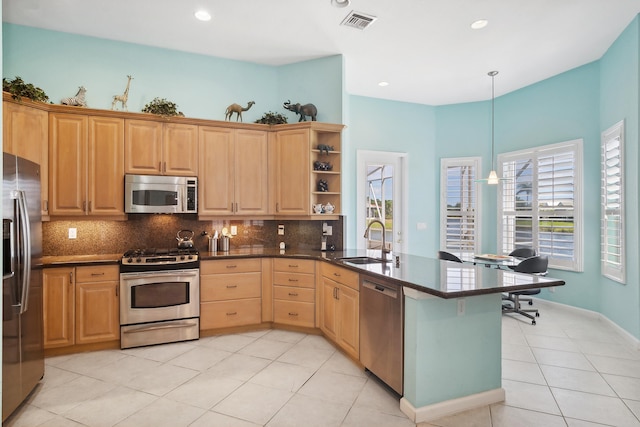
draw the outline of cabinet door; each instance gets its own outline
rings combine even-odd
[[[48,182],[48,112],[25,105],[18,104],[11,102],[3,102],[3,151],[28,159],[40,165],[41,181],[41,208],[43,216],[49,215],[48,210],[49,195]]]
[[[338,292],[338,319],[337,344],[343,348],[344,350],[355,358],[359,358],[359,292],[345,286],[340,285]]]
[[[233,214],[234,192],[233,163],[234,159],[233,142],[233,129],[206,127],[199,127],[199,151],[200,161],[199,165],[198,206],[198,215],[229,215]]]
[[[336,341],[337,333],[337,301],[335,297],[336,295],[338,284],[332,280],[323,277],[321,282],[320,303],[320,328],[328,337],[334,341]]]
[[[263,131],[237,130],[234,143],[235,151],[234,159],[235,179],[235,214],[246,215],[263,215],[268,213],[268,194],[269,190],[268,177],[268,142],[267,133]]]
[[[43,306],[44,328],[44,348],[50,348],[68,346],[74,344],[74,297],[73,268],[52,268],[43,270]]]
[[[156,175],[161,174],[162,168],[162,123],[153,121],[135,120],[125,120],[125,173]]]
[[[92,343],[117,340],[120,338],[119,327],[119,301],[117,293],[119,285],[119,281],[106,281],[102,282],[96,282],[76,283],[76,344]]]
[[[309,133],[307,129],[298,130],[278,131],[276,138],[276,175],[275,198],[277,215],[309,215],[311,210],[310,203],[310,188],[309,184],[310,176],[310,150]]]
[[[174,124],[164,124],[163,137],[163,151],[162,155],[163,167],[163,174],[168,175],[191,176],[197,176],[198,172],[198,127],[194,125]]]
[[[92,215],[124,215],[124,120],[119,118],[89,117],[88,166],[88,212]]]
[[[85,152],[86,148],[88,117],[83,115],[59,113],[51,113],[49,127],[50,144],[49,158],[50,164],[49,177],[50,215],[84,215],[86,211],[86,156]]]

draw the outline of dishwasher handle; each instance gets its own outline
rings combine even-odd
[[[384,285],[367,281],[363,281],[361,285],[365,288],[384,295],[390,298],[396,299],[398,296],[398,290]]]

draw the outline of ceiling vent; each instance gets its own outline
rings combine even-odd
[[[374,16],[352,11],[353,12],[349,13],[341,23],[341,25],[358,29],[363,30],[372,24],[377,18]]]

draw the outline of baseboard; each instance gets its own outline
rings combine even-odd
[[[545,305],[545,304],[559,306],[566,310],[571,311],[600,320],[607,323],[609,325],[629,344],[633,346],[636,350],[640,350],[640,340],[621,327],[606,316],[601,313],[591,310],[581,308],[553,301],[534,297],[536,304]]]
[[[404,396],[400,401],[400,409],[406,415],[415,423],[427,422],[468,410],[505,401],[505,391],[502,387],[497,389],[491,390],[459,398],[453,399],[421,407],[416,409]]]

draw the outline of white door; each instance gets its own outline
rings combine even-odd
[[[368,224],[376,219],[385,224],[385,244],[389,250],[407,253],[406,210],[404,191],[406,180],[406,153],[368,151],[358,150],[357,158],[357,249],[382,249],[382,227],[378,224],[372,224],[368,239],[364,238],[364,232]]]

